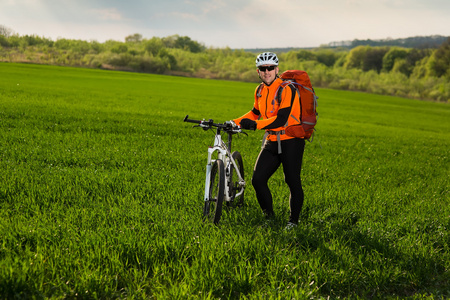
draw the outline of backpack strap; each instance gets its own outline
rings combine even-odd
[[[264,147],[266,140],[269,135],[276,135],[277,137],[278,150],[278,154],[280,154],[282,153],[281,142],[280,135],[281,135],[285,134],[285,130],[278,131],[274,131],[266,130],[266,131],[263,138],[262,144],[262,148]]]
[[[263,83],[261,83],[258,87],[256,91],[256,97],[258,98],[262,96],[261,93],[261,91],[263,87]]]
[[[284,88],[290,85],[292,85],[297,91],[298,94],[298,90],[295,86],[296,83],[294,81],[290,80],[286,80],[282,83],[281,83],[276,92],[276,97],[275,97],[279,105],[281,102],[281,95]],[[299,95],[300,97],[300,94]]]

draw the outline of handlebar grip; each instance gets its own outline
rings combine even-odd
[[[186,115],[183,121],[183,122],[187,122],[199,124],[203,121],[198,120],[194,120],[188,119],[188,115]]]

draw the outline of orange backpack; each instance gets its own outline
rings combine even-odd
[[[317,122],[318,114],[316,110],[318,97],[316,95],[308,75],[305,71],[297,70],[287,70],[281,74],[280,78],[285,81],[280,86],[277,92],[277,101],[281,103],[281,93],[284,88],[289,85],[292,85],[296,88],[300,101],[295,101],[292,106],[291,110],[291,114],[285,126],[286,127],[285,132],[288,136],[299,138],[308,139],[312,136],[315,130],[315,126]]]

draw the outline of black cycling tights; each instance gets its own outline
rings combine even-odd
[[[305,143],[303,139],[294,138],[292,139],[281,141],[282,154],[278,154],[278,142],[266,141],[264,146],[259,155],[255,165],[252,181],[260,207],[267,216],[273,215],[273,202],[272,195],[268,186],[268,181],[282,163],[286,183],[289,187],[290,191],[290,215],[289,222],[298,223],[300,213],[303,205],[304,195],[302,187],[300,174]]]

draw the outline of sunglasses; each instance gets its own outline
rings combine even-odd
[[[259,66],[258,69],[263,72],[267,71],[266,70],[270,71],[274,70],[276,66]]]

